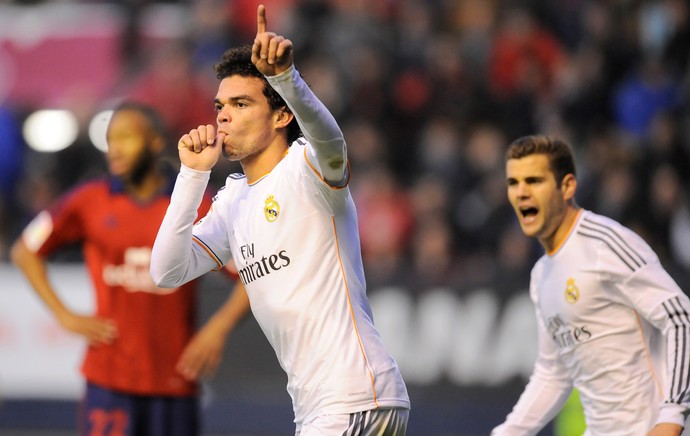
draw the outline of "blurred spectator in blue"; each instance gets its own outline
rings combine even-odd
[[[203,72],[210,72],[209,82],[211,87],[216,83],[212,75],[213,66],[227,48],[248,42],[239,35],[237,17],[233,6],[234,2],[229,2],[225,0],[198,0],[190,3],[192,18],[187,38],[190,42],[192,47],[191,61],[196,71]]]
[[[18,225],[16,221],[16,206],[15,188],[18,182],[21,171],[23,159],[23,149],[24,145],[18,120],[14,112],[8,107],[0,105],[0,157],[0,204],[0,262],[8,261],[7,255],[12,236]]]
[[[18,180],[20,174],[22,161],[23,143],[19,121],[11,109],[0,105],[0,155],[3,157],[0,160],[0,194],[5,201],[12,201],[14,196],[13,190]]]
[[[621,83],[616,88],[613,104],[617,123],[625,132],[630,134],[634,139],[638,140],[648,133],[648,130],[655,115],[659,112],[676,108],[680,103],[679,99],[681,87],[679,82],[671,75],[666,70],[663,64],[657,59],[649,57]]]

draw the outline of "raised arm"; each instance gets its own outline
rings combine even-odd
[[[325,106],[313,93],[294,66],[293,61],[293,46],[290,40],[266,30],[267,24],[265,6],[259,5],[257,12],[257,33],[252,49],[252,61],[257,68],[267,79],[271,85],[283,98],[294,115],[303,133],[309,144],[308,157],[311,163],[330,184],[341,185],[346,177],[346,145],[342,132],[335,119]]]
[[[257,9],[257,33],[252,48],[252,62],[261,73],[265,76],[273,76],[281,74],[290,68],[293,64],[293,49],[292,42],[284,37],[273,32],[268,32],[266,29],[267,23],[265,5],[259,5]]]

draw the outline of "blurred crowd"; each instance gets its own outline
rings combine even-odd
[[[399,284],[418,294],[440,287],[462,293],[484,286],[506,295],[525,289],[533,262],[542,254],[539,245],[523,236],[507,201],[503,154],[508,143],[524,134],[543,133],[561,136],[573,145],[578,159],[578,204],[611,217],[639,232],[653,247],[679,283],[690,291],[690,8],[687,0],[268,0],[268,24],[294,41],[297,66],[311,87],[338,119],[348,141],[353,193],[358,209],[365,268],[370,289]],[[92,115],[99,103],[122,96],[136,97],[159,108],[171,126],[170,160],[174,162],[177,137],[199,124],[213,122],[213,98],[217,84],[212,67],[225,48],[253,41],[257,0],[203,0],[175,3],[187,9],[190,22],[180,38],[153,46],[142,43],[140,20],[145,1],[115,1],[127,18],[121,37],[121,68],[117,85],[106,94],[82,98],[79,113]],[[12,144],[22,144],[19,126],[27,108],[11,104],[0,107],[0,196],[0,261],[7,261],[7,247],[30,218],[76,182],[106,171],[102,156],[84,137],[63,152],[45,155],[20,146],[21,153],[7,153]],[[212,190],[219,188],[228,172],[240,170],[237,164],[225,163],[213,171]]]

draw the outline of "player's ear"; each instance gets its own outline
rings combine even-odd
[[[294,114],[285,106],[284,106],[274,111],[274,117],[276,124],[276,128],[285,128],[291,123],[294,118]]]
[[[575,175],[570,173],[565,175],[561,183],[561,191],[563,195],[564,200],[568,201],[572,200],[575,196],[577,185],[577,181]]]

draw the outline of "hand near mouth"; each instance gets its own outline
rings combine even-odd
[[[199,171],[210,171],[217,162],[222,152],[224,140],[228,133],[220,131],[216,134],[215,127],[210,124],[205,125],[201,125],[187,134],[183,135],[178,142],[178,150],[181,163],[187,167]]]

